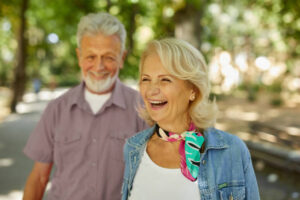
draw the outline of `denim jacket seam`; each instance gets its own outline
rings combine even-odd
[[[251,161],[251,157],[250,156],[247,160],[247,161],[246,165],[244,169],[244,173],[246,174],[249,168],[251,162],[249,161]]]
[[[132,185],[135,174],[136,176],[137,169],[141,160],[141,158],[143,154],[143,145],[139,145],[141,146],[138,146],[138,148],[136,148],[128,152],[129,156],[129,171],[128,184],[128,188],[129,190]],[[138,158],[135,163],[131,162],[130,158],[132,157],[131,155],[135,153],[138,153],[139,154]],[[135,173],[133,176],[133,171],[135,171]]]
[[[219,146],[209,146],[208,145],[207,150],[216,149],[217,150],[229,148],[229,147],[226,143],[225,145]]]
[[[140,147],[141,145],[135,143],[128,140],[127,143],[128,145],[136,149]]]

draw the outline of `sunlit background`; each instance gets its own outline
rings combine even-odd
[[[212,84],[212,92],[211,97],[216,99],[220,108],[220,113],[216,127],[236,134],[244,140],[256,156],[254,165],[263,189],[273,191],[264,196],[263,200],[286,199],[300,199],[300,186],[296,184],[293,178],[300,173],[300,162],[295,167],[291,161],[300,160],[300,92],[300,1],[290,0],[233,0],[229,1],[211,0],[99,0],[50,1],[29,0],[0,0],[0,129],[2,119],[7,123],[16,122],[27,114],[39,111],[45,107],[47,101],[57,97],[81,80],[75,52],[77,24],[81,16],[91,12],[106,11],[118,17],[125,25],[127,32],[127,45],[128,54],[125,65],[120,74],[120,78],[129,85],[137,89],[138,66],[140,55],[148,41],[155,38],[174,37],[186,40],[203,52],[210,70],[209,76]],[[3,150],[7,145],[0,141],[0,170],[19,165],[18,160],[7,157]],[[23,181],[18,188],[0,195],[0,200],[21,199]],[[257,149],[271,152],[278,151],[291,160],[283,161],[266,154],[256,153]],[[284,194],[275,192],[286,186],[288,182],[279,183],[287,173],[289,173],[291,187],[286,189]],[[40,93],[34,93],[34,83],[37,80],[41,82],[41,89]],[[279,171],[264,171],[267,167],[266,163],[279,167]],[[280,173],[281,167],[279,163],[284,163],[290,172]],[[0,176],[0,188],[5,182]],[[24,141],[17,147],[21,151]],[[9,115],[13,111],[20,115]]]

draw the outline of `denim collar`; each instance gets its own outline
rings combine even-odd
[[[229,146],[229,141],[226,141],[222,135],[220,130],[213,128],[215,127],[211,127],[204,130],[205,146],[205,150],[212,149],[221,149],[228,148]],[[150,127],[152,128],[147,129],[128,139],[128,143],[129,145],[138,149],[144,146],[145,144],[149,139],[151,137],[155,130],[155,126]]]
[[[155,130],[155,126],[152,126],[151,128],[144,130],[140,132],[132,137],[128,139],[128,144],[133,147],[138,148],[139,148],[145,145],[145,144],[150,138],[153,134]]]
[[[205,146],[205,150],[212,149],[221,149],[228,148],[229,146],[229,141],[226,141],[221,131],[213,127],[211,127],[204,130]]]

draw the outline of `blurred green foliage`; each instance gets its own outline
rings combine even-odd
[[[30,0],[29,8],[26,13],[27,21],[26,37],[28,41],[28,52],[26,73],[29,78],[40,77],[46,85],[54,78],[58,85],[73,85],[79,82],[80,73],[75,52],[76,44],[76,34],[77,24],[81,16],[91,12],[107,11],[116,16],[125,24],[128,33],[127,44],[128,54],[124,69],[120,73],[121,79],[131,78],[136,79],[138,74],[139,57],[146,43],[153,38],[160,38],[172,36],[180,36],[189,41],[203,52],[209,62],[218,50],[225,50],[235,55],[241,52],[246,52],[250,60],[260,55],[272,56],[281,61],[288,61],[288,73],[292,72],[300,53],[300,2],[292,0],[256,0],[252,1],[244,0],[223,1],[219,0],[95,0],[56,0],[50,1]],[[20,2],[16,0],[1,0],[0,5],[0,85],[9,86],[13,78],[13,70],[16,60],[17,37],[19,16],[18,9]],[[245,84],[240,87],[249,90],[249,99],[255,99],[255,93],[260,82],[245,80]]]

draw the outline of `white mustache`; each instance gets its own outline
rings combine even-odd
[[[104,77],[111,74],[109,73],[111,72],[105,71],[96,72],[92,71],[90,71],[89,70],[88,75],[91,76],[91,74],[97,77]]]

